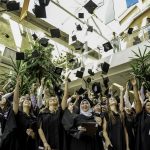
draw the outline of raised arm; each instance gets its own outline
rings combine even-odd
[[[142,106],[139,96],[138,92],[137,83],[135,78],[131,79],[131,82],[133,86],[134,96],[135,107],[136,113],[140,113],[142,110]]]
[[[112,146],[111,142],[108,136],[107,129],[107,122],[105,118],[103,120],[103,136],[105,140],[105,144],[107,149],[109,145]]]
[[[51,150],[50,146],[47,141],[43,131],[41,127],[38,129],[38,131],[39,135],[42,142],[43,142],[44,150]]]
[[[64,111],[67,106],[68,90],[68,77],[70,74],[69,72],[68,74],[65,78],[65,85],[64,90],[64,94],[61,104],[62,109],[63,109]]]
[[[42,97],[44,86],[44,82],[45,78],[42,78],[41,80],[41,84],[37,91],[37,104],[40,109],[42,106]]]
[[[124,95],[124,99],[125,105],[127,108],[131,108],[132,106],[129,100],[129,92],[128,81],[126,84],[126,89]]]
[[[19,90],[20,80],[18,76],[16,83],[15,90],[14,89],[13,103],[13,110],[15,114],[17,114],[19,109]]]
[[[119,90],[120,88],[120,103],[119,108],[122,113],[124,111],[124,107],[123,94],[123,90],[124,90],[123,86],[120,86]]]

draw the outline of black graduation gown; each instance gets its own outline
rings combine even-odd
[[[108,136],[113,146],[112,150],[124,150],[126,149],[125,138],[124,127],[123,123],[120,118],[120,115],[118,114],[113,113],[115,120],[115,122],[111,122],[113,121],[107,116],[106,118],[107,122],[107,128]]]
[[[10,109],[8,113],[8,115],[6,123],[2,137],[2,140],[0,146],[0,150],[20,150],[19,148],[19,144],[17,134],[17,130],[16,117],[12,109]]]
[[[150,148],[150,114],[145,112],[146,111],[142,111],[141,113],[136,116],[136,146],[135,150],[149,150]]]
[[[134,150],[135,148],[135,127],[134,123],[135,119],[135,115],[133,114],[125,114],[125,124],[128,135],[129,142],[129,146],[130,150]]]
[[[77,114],[73,113],[71,113],[67,108],[64,112],[62,119],[62,124],[65,131],[64,134],[64,141],[63,150],[69,150],[70,143],[70,139],[72,138],[70,134],[72,132],[74,132],[73,126],[74,124],[74,120],[77,116]]]
[[[36,134],[37,130],[37,127],[36,122],[37,124],[36,118],[32,117],[33,116],[28,116],[24,113],[19,111],[17,115],[15,115],[12,109],[10,109],[6,123],[3,135],[2,136],[2,142],[0,148],[0,150],[36,150],[38,148],[36,142],[38,140],[34,139],[33,139],[26,134],[26,130],[29,128],[33,129],[33,130]]]
[[[17,134],[19,141],[19,145],[21,150],[36,150],[38,148],[37,141],[37,121],[36,117],[31,115],[29,116],[23,112],[19,111],[17,115],[16,114],[17,130]],[[33,139],[29,136],[27,135],[26,131],[29,127],[30,128],[34,131],[35,135],[35,139]]]
[[[83,133],[80,133],[77,129],[77,127],[81,125],[84,122],[94,122],[94,118],[92,117],[88,117],[81,114],[79,115],[75,118],[74,127],[74,133],[71,132],[72,138],[70,140],[70,145],[69,150],[103,150],[102,138],[98,135],[99,131],[98,132],[96,135],[90,136]]]
[[[51,148],[57,150],[61,150],[63,146],[63,129],[61,124],[62,114],[63,112],[61,108],[60,108],[54,113],[49,113],[51,112],[47,109],[46,109],[42,112],[39,114],[38,121],[38,123],[39,129],[41,125],[41,127],[45,135],[47,141]],[[40,140],[40,146],[43,146],[42,142]]]

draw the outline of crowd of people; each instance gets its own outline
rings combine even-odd
[[[39,87],[35,84],[31,85],[31,90],[25,95],[19,95],[20,81],[19,75],[17,78],[15,88],[11,93],[0,92],[1,97],[0,106],[0,117],[1,129],[0,150],[149,150],[150,146],[150,91],[144,88],[144,82],[142,85],[140,91],[138,87],[136,78],[132,78],[130,81],[133,88],[133,93],[134,97],[132,100],[129,94],[129,87],[127,82],[126,87],[118,86],[118,98],[114,96],[112,90],[114,85],[109,86],[106,94],[104,95],[97,93],[93,93],[91,89],[87,87],[83,93],[76,92],[72,95],[69,94],[68,83],[68,73],[64,80],[65,85],[62,99],[58,94],[52,95],[49,93],[49,89],[45,84],[45,77],[41,81]],[[13,99],[11,102],[8,98],[13,95]]]

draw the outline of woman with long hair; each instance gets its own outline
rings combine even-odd
[[[123,105],[123,87],[120,87],[120,107],[119,107],[116,99],[112,96],[108,99],[108,115],[105,117],[103,125],[103,135],[105,140],[105,144],[108,149],[117,150],[128,150],[129,148],[128,142],[128,138],[126,130],[124,123]]]
[[[135,150],[149,150],[150,146],[150,98],[148,94],[147,93],[147,98],[144,102],[144,105],[142,109],[142,106],[139,96],[137,88],[137,84],[136,79],[133,79],[131,82],[133,86],[134,94],[135,105],[136,115],[135,130],[136,128],[135,137],[136,137]]]
[[[13,102],[13,106],[12,110],[10,110],[7,120],[5,130],[4,128],[4,133],[2,137],[2,150],[4,149],[11,150],[34,150],[32,149],[36,150],[37,148],[36,136],[37,130],[37,121],[35,117],[35,116],[32,115],[31,105],[31,101],[29,99],[25,98],[23,102],[22,100],[21,106],[22,110],[19,110],[19,90],[20,80],[18,76],[16,83],[16,86],[14,92]]]
[[[63,146],[63,129],[61,123],[62,115],[63,111],[66,107],[67,105],[68,87],[68,79],[69,73],[67,77],[66,75],[65,83],[65,87],[64,94],[61,104],[61,106],[59,106],[59,104],[58,100],[56,96],[49,97],[48,104],[47,102],[47,107],[40,112],[38,119],[38,131],[41,141],[40,146],[44,147],[45,150],[61,150]]]

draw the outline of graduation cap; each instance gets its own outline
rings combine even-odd
[[[96,75],[95,74],[92,70],[93,69],[88,69],[88,73],[92,76]]]
[[[83,72],[81,71],[77,71],[76,73],[76,77],[81,78],[83,77]]]
[[[132,34],[133,30],[133,28],[129,28],[127,32],[128,34]]]
[[[7,3],[9,1],[7,0],[1,0],[2,3]]]
[[[77,39],[76,35],[73,35],[72,37],[72,41],[76,41]]]
[[[79,23],[76,27],[77,30],[80,31],[82,30],[82,28],[80,24]]]
[[[85,67],[81,67],[80,71],[84,72],[85,71]]]
[[[61,75],[63,68],[57,67],[56,67],[54,71],[54,73],[59,74],[57,75]]]
[[[93,26],[88,26],[88,27],[87,31],[92,32],[93,32]]]
[[[78,13],[78,18],[84,18],[84,13]]]
[[[86,79],[87,83],[91,83],[91,78],[89,77]]]
[[[112,49],[113,48],[110,42],[107,42],[103,44],[104,50],[106,52]]]
[[[94,82],[92,86],[92,91],[96,94],[100,93],[102,91],[101,87],[100,82]]]
[[[106,62],[105,62],[101,64],[102,74],[107,74],[110,66],[111,65]]]
[[[61,86],[54,86],[54,90],[57,95],[60,96],[63,94],[63,90],[59,87]]]
[[[49,39],[45,38],[41,38],[39,41],[39,42],[42,46],[47,47],[48,45],[48,43]]]
[[[85,93],[83,92],[87,91],[81,87],[80,89],[76,91],[78,95],[81,95]]]
[[[72,63],[76,60],[72,58],[71,58],[69,61],[69,63]]]
[[[9,3],[8,1],[6,5],[7,9],[7,10],[12,11],[21,9],[20,8],[20,3],[15,1],[9,1]]]
[[[16,60],[24,60],[25,58],[24,52],[16,52]]]
[[[44,6],[41,6],[35,5],[33,11],[34,15],[35,13],[36,18],[46,18],[46,10]]]
[[[32,36],[34,40],[38,39],[38,37],[35,33],[33,34],[32,35]]]
[[[50,1],[51,0],[39,0],[40,7],[41,6],[48,6]]]
[[[84,5],[84,8],[91,14],[93,14],[94,11],[98,6],[91,0],[89,2]]]
[[[54,38],[60,38],[61,37],[60,30],[56,28],[57,29],[50,29],[51,37]]]
[[[107,77],[103,78],[103,83],[106,89],[107,88],[108,88],[109,79],[110,78]]]
[[[40,53],[36,50],[35,49],[32,53],[32,57],[39,57],[40,55]]]

